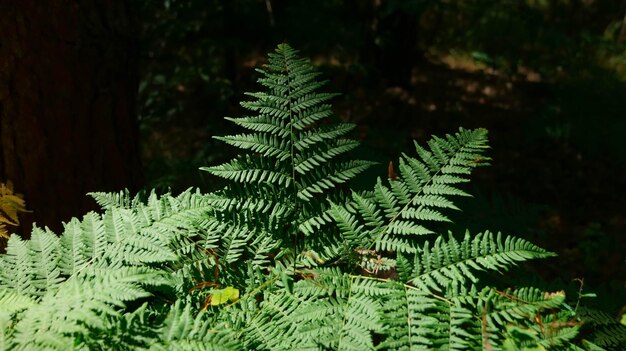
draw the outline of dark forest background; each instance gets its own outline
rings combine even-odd
[[[194,185],[208,191],[222,186],[197,168],[231,159],[233,150],[210,138],[237,131],[222,117],[243,115],[238,102],[245,98],[243,92],[257,90],[255,67],[264,63],[266,53],[285,40],[308,56],[329,81],[328,91],[343,93],[333,101],[337,117],[359,125],[355,135],[363,144],[358,156],[381,162],[362,178],[360,186],[369,186],[375,176],[387,176],[387,162],[412,149],[412,139],[423,143],[433,134],[452,133],[460,127],[484,127],[490,130],[492,166],[480,170],[469,190],[475,197],[458,207],[467,209],[456,217],[458,228],[498,230],[525,237],[561,256],[530,267],[555,284],[579,284],[573,279],[584,278],[585,288],[601,295],[596,303],[618,315],[626,301],[626,1],[611,0],[344,0],[150,0],[140,1],[0,0],[0,182],[12,181],[32,212],[24,214],[17,232],[27,237],[33,222],[59,231],[61,222],[95,208],[86,192],[152,189],[177,192]]]

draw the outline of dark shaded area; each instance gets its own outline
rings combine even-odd
[[[558,278],[578,289],[573,279],[584,278],[586,288],[611,296],[597,301],[615,313],[624,305],[626,208],[626,54],[623,42],[624,1],[478,0],[452,1],[417,0],[397,1],[283,0],[187,1],[150,0],[139,5],[143,26],[140,102],[144,161],[151,186],[178,191],[194,184],[213,190],[222,184],[196,170],[200,166],[228,160],[232,151],[210,138],[233,131],[221,118],[244,113],[238,106],[244,92],[256,90],[254,68],[263,63],[265,53],[284,40],[308,55],[330,81],[328,90],[344,94],[334,102],[338,118],[359,124],[356,135],[364,144],[359,156],[382,162],[365,177],[362,186],[369,186],[375,176],[385,177],[388,161],[412,149],[412,138],[422,143],[432,135],[454,132],[459,127],[488,127],[492,144],[492,166],[479,171],[470,190],[476,197],[461,204],[467,210],[456,217],[459,228],[500,230],[525,237],[561,255],[557,258],[530,267],[549,280]]]
[[[30,212],[21,217],[22,226],[18,229],[24,237],[29,237],[33,221],[57,231],[62,229],[61,221],[69,221],[72,216],[81,216],[95,205],[85,194],[91,191],[116,191],[125,187],[138,190],[142,185],[142,168],[140,162],[136,103],[138,80],[138,42],[135,36],[138,27],[135,16],[126,1],[105,1],[83,2],[60,0],[42,2],[28,0],[20,1],[0,0],[0,133],[2,140],[0,147],[0,182],[12,181],[16,192],[23,194]]]

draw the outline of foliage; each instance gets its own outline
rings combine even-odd
[[[622,342],[616,323],[603,316],[595,320],[608,325],[606,334],[578,335],[583,318],[567,302],[563,291],[548,292],[535,287],[502,288],[485,284],[482,276],[489,272],[502,272],[526,260],[554,256],[528,241],[499,233],[445,233],[450,211],[458,210],[454,200],[468,194],[461,188],[475,168],[486,164],[487,134],[485,129],[465,130],[443,137],[434,137],[425,145],[415,144],[415,154],[403,154],[386,180],[379,179],[371,191],[353,192],[345,184],[373,163],[345,157],[358,143],[345,137],[354,125],[333,122],[329,101],[335,95],[319,91],[323,84],[308,62],[287,44],[282,44],[270,55],[268,64],[258,70],[263,91],[248,94],[252,99],[241,103],[251,114],[238,118],[227,118],[249,132],[218,138],[227,143],[249,152],[221,165],[203,169],[231,182],[222,190],[206,194],[189,190],[177,196],[168,194],[131,197],[128,193],[92,195],[105,211],[69,221],[60,237],[45,229],[34,229],[30,241],[11,236],[6,253],[0,259],[0,349],[15,350],[119,349],[157,350],[332,349],[359,350],[386,349],[498,350],[599,349],[603,342]]]
[[[9,181],[5,184],[0,181],[0,237],[8,239],[9,237],[7,226],[19,226],[19,221],[18,214],[21,212],[26,212],[25,202],[21,194],[14,193],[12,182]]]
[[[439,32],[438,40],[440,45],[470,50],[475,59],[489,65],[508,69],[512,73],[519,73],[518,69],[524,66],[537,70],[547,77],[560,77],[563,72],[572,73],[579,69],[587,69],[596,64],[619,71],[623,69],[623,46],[619,45],[617,38],[623,17],[623,2],[610,0],[599,3],[590,2],[575,4],[567,1],[553,0],[531,0],[521,1],[505,0],[496,2],[485,0],[467,0],[450,4],[442,13],[442,26],[446,29]]]

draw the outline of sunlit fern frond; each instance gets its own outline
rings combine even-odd
[[[455,196],[468,196],[458,185],[467,182],[472,169],[484,164],[490,159],[483,155],[487,147],[487,132],[483,129],[469,130],[461,129],[458,133],[441,138],[433,137],[428,143],[428,148],[415,144],[417,157],[412,157],[405,154],[399,159],[399,177],[389,178],[386,185],[379,177],[373,191],[361,194],[353,193],[351,202],[347,207],[348,212],[332,212],[335,220],[344,223],[344,227],[356,228],[362,226],[362,236],[368,237],[370,241],[362,241],[361,245],[381,251],[391,250],[408,253],[416,253],[418,243],[423,242],[422,236],[435,233],[429,223],[450,221],[444,211],[458,209],[451,199]]]

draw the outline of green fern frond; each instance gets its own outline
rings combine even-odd
[[[468,280],[474,283],[478,280],[472,271],[496,270],[495,271],[505,270],[519,262],[531,259],[544,258],[555,255],[538,247],[523,239],[508,237],[503,241],[500,232],[495,237],[491,232],[480,233],[472,238],[467,231],[464,238],[460,243],[451,234],[447,242],[440,236],[435,240],[432,249],[428,241],[415,256],[413,274],[409,282],[418,287],[425,290],[445,290],[448,286],[459,284],[464,285]]]
[[[231,145],[258,153],[258,155],[242,157],[220,166],[201,168],[215,175],[241,183],[264,182],[286,187],[295,186],[299,198],[305,201],[310,201],[314,194],[330,190],[361,172],[372,163],[367,162],[337,163],[331,160],[354,148],[359,143],[341,138],[355,127],[351,124],[317,125],[317,122],[332,115],[330,105],[324,104],[336,94],[317,92],[325,83],[316,80],[317,75],[307,59],[298,58],[298,52],[286,44],[280,44],[274,53],[270,54],[268,63],[263,68],[256,70],[263,75],[258,81],[268,91],[246,94],[254,99],[242,103],[243,107],[259,115],[227,119],[253,132],[249,134],[240,134],[217,138]]]
[[[353,178],[375,163],[367,161],[349,161],[336,164],[334,168],[322,166],[302,177],[301,187],[297,194],[298,198],[308,201],[312,199],[315,194],[321,194],[327,191],[335,188],[339,185],[344,183]]]
[[[424,292],[397,282],[389,282],[390,293],[384,296],[382,304],[384,313],[383,322],[385,328],[382,332],[383,339],[377,348],[383,350],[387,349],[402,350],[425,349],[433,348],[433,340],[430,338],[435,330],[440,327],[438,319],[428,314],[427,311],[436,309],[443,303]],[[434,334],[445,335],[441,324],[442,332]]]
[[[307,269],[300,273],[307,279],[299,281],[294,287],[294,293],[305,297],[318,296],[334,296],[344,298],[350,294],[352,281],[350,276],[341,271],[339,268],[333,267],[335,268],[319,268]]]
[[[381,288],[377,288],[370,282],[363,283],[358,277],[351,277],[338,270],[314,269],[303,273],[310,277],[300,281],[293,287],[293,293],[282,290],[265,297],[265,301],[261,306],[262,310],[252,321],[249,332],[256,348],[269,349],[317,349],[321,348],[340,349],[373,349],[374,345],[372,336],[373,332],[382,330],[380,319],[382,310],[375,292],[381,293]]]
[[[265,183],[288,187],[292,181],[290,174],[285,171],[281,171],[280,165],[276,163],[271,163],[264,159],[252,158],[248,156],[246,157],[240,157],[228,163],[219,166],[211,167],[202,167],[200,168],[213,174],[238,183]]]
[[[270,135],[275,135],[279,137],[286,137],[290,134],[290,130],[287,128],[287,124],[282,120],[271,116],[263,115],[257,116],[233,118],[225,117],[225,119],[249,130],[256,132],[266,133]]]
[[[0,264],[2,275],[0,278],[0,288],[9,290],[18,294],[30,296],[36,296],[38,292],[32,280],[31,260],[29,254],[28,243],[15,235],[11,235],[7,244],[7,252],[2,257]]]
[[[7,290],[0,290],[0,316],[3,318],[7,317],[8,319],[16,313],[34,306],[36,303],[36,301],[30,297],[25,295],[19,294],[15,292]]]
[[[488,288],[485,290],[486,294],[480,294],[478,299],[477,310],[482,311],[486,322],[492,326],[501,327],[505,326],[509,323],[524,321],[530,321],[536,316],[538,312],[555,309],[563,307],[565,295],[561,292],[552,293],[548,293],[536,288],[529,287],[515,290],[500,291]]]
[[[360,244],[366,247],[374,246],[377,251],[392,250],[407,253],[415,253],[417,249],[418,237],[433,233],[433,230],[427,227],[427,222],[450,222],[444,211],[458,209],[448,197],[468,195],[456,185],[468,181],[467,177],[473,168],[483,164],[488,158],[482,155],[487,146],[486,130],[482,129],[470,130],[461,129],[454,135],[449,135],[444,138],[433,137],[428,143],[428,149],[415,144],[418,159],[404,154],[399,163],[399,179],[389,179],[387,186],[379,178],[372,192],[353,196],[353,202],[347,206],[357,216],[349,226],[357,229],[363,221],[365,226],[363,237],[369,237],[369,244],[365,241]]]
[[[278,159],[280,162],[290,158],[290,153],[285,140],[282,140],[275,136],[267,136],[263,134],[260,135],[256,134],[240,134],[226,137],[214,137],[218,140],[224,141],[226,143],[239,148],[249,150],[260,153],[266,156]]]
[[[271,350],[290,349],[296,346],[294,338],[298,336],[294,331],[296,325],[292,323],[288,323],[288,320],[297,314],[294,313],[302,302],[295,296],[284,291],[283,293],[274,294],[266,293],[263,298],[263,302],[260,306],[260,310],[247,323],[245,331],[246,345],[247,349],[262,349]]]
[[[104,330],[107,317],[120,318],[120,309],[126,301],[131,301],[151,295],[141,287],[141,284],[150,284],[153,280],[162,281],[158,274],[149,272],[144,269],[126,269],[93,271],[88,269],[61,285],[57,291],[46,294],[37,305],[24,311],[15,326],[14,340],[18,348],[26,346],[36,348],[72,349],[75,345],[75,339],[77,335],[81,335],[85,338],[95,337]]]
[[[189,304],[183,304],[179,299],[170,309],[166,317],[161,326],[157,331],[160,341],[152,344],[148,350],[152,351],[171,350],[239,350],[243,349],[236,339],[234,335],[229,335],[227,329],[219,330],[212,329],[211,320],[206,312],[196,313]]]
[[[138,197],[132,198],[129,191],[126,188],[125,190],[118,192],[109,193],[105,192],[91,192],[87,194],[92,197],[101,208],[105,210],[111,208],[131,208],[139,202]]]
[[[251,152],[222,165],[202,168],[212,174],[235,182],[217,196],[212,197],[214,208],[212,216],[225,223],[223,239],[224,247],[233,247],[238,254],[231,256],[227,262],[245,258],[243,249],[250,246],[255,238],[272,246],[272,250],[255,248],[254,261],[259,264],[270,265],[269,257],[279,248],[275,243],[291,241],[305,233],[305,238],[297,244],[336,256],[339,249],[339,236],[325,249],[328,240],[322,235],[313,235],[321,231],[333,233],[330,205],[324,201],[324,197],[334,199],[340,204],[345,203],[345,196],[341,195],[340,186],[364,171],[374,163],[367,161],[345,160],[343,156],[357,146],[359,142],[345,138],[355,125],[344,123],[321,123],[332,115],[331,107],[327,103],[335,94],[319,92],[324,83],[317,80],[317,76],[308,60],[298,57],[298,52],[285,44],[281,44],[269,57],[268,63],[257,71],[262,75],[258,82],[265,88],[263,92],[247,93],[251,100],[240,104],[254,114],[238,118],[227,118],[250,132],[217,138],[231,145]],[[235,232],[241,240],[235,240],[230,236]],[[226,253],[219,252],[220,258]]]
[[[175,340],[152,345],[147,351],[220,351],[243,350],[243,348],[236,346],[231,346],[232,342],[227,344],[222,340],[210,342],[194,340]]]
[[[345,242],[352,245],[359,244],[362,240],[363,226],[358,226],[355,216],[350,213],[344,208],[333,203],[331,203],[331,208],[329,212],[332,217],[340,230],[342,236]]]
[[[613,316],[601,311],[593,309],[580,307],[578,315],[585,323],[594,328],[593,332],[587,339],[596,345],[611,350],[617,350],[626,348],[626,327],[622,324]]]
[[[384,328],[380,320],[382,315],[382,307],[377,300],[356,292],[352,291],[342,314],[342,321],[337,327],[340,331],[340,337],[337,345],[337,349],[357,350],[374,350],[374,345],[372,337],[372,333],[379,332]]]

